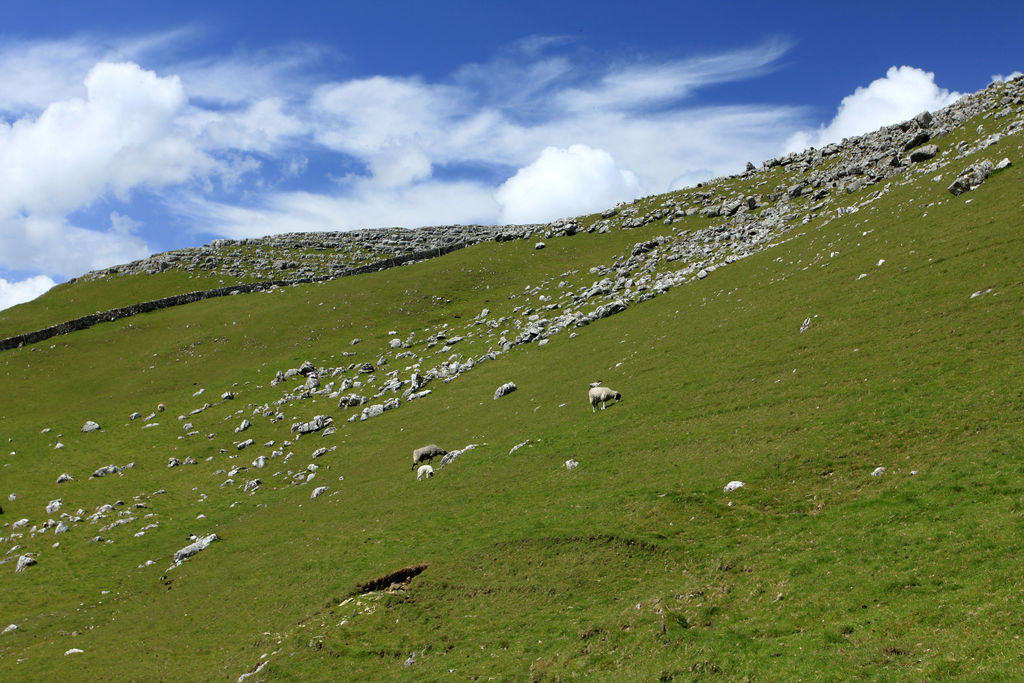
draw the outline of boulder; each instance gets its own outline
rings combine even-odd
[[[19,573],[23,571],[28,567],[37,564],[37,560],[30,554],[24,554],[19,557],[15,571],[15,573]]]
[[[513,392],[517,390],[516,384],[512,382],[509,382],[502,385],[497,388],[492,399],[496,400]]]
[[[210,534],[203,537],[199,537],[195,542],[176,551],[174,555],[174,564],[171,566],[178,566],[191,557],[204,550],[213,542],[220,539],[216,534]]]
[[[84,433],[86,433],[98,430],[101,428],[99,424],[90,420],[85,422],[81,430]]]
[[[947,188],[949,192],[956,196],[975,189],[985,181],[994,168],[993,164],[986,159],[971,166],[963,171],[951,185]]]
[[[903,151],[907,151],[928,141],[932,137],[927,131],[919,131],[909,139],[903,146]]]
[[[118,474],[122,472],[122,468],[114,465],[107,465],[109,466],[102,467],[98,469],[91,474],[89,478],[98,478],[103,477],[109,474]]]
[[[321,430],[333,423],[333,418],[325,415],[317,415],[310,421],[303,423],[293,423],[291,427],[291,431],[303,434],[309,433]]]
[[[363,421],[380,415],[384,412],[384,408],[383,404],[373,404],[364,408],[360,416],[360,420]]]
[[[938,154],[939,150],[938,146],[930,143],[929,145],[925,145],[911,152],[910,157],[909,156],[911,162],[918,163],[933,158]]]

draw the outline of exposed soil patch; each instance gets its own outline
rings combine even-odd
[[[376,578],[356,586],[359,593],[367,593],[380,590],[386,590],[390,591],[405,590],[413,578],[414,578],[427,569],[429,565],[426,563],[406,567]]]

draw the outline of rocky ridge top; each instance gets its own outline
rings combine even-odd
[[[207,271],[244,280],[321,279],[343,274],[346,270],[395,257],[453,245],[570,235],[583,231],[589,232],[636,228],[659,220],[668,225],[696,215],[712,218],[728,218],[732,227],[759,229],[753,225],[806,220],[827,209],[835,198],[905,174],[936,172],[954,160],[964,157],[1024,128],[1019,107],[1024,101],[1024,76],[1005,83],[995,83],[935,113],[924,112],[909,120],[857,137],[768,160],[759,168],[749,163],[744,173],[700,183],[697,187],[661,197],[669,197],[656,206],[654,197],[641,198],[605,211],[599,219],[563,219],[540,225],[456,225],[415,228],[391,228],[287,234],[237,240],[218,239],[204,246],[164,252],[139,261],[87,273],[82,279],[95,279],[113,275],[154,274],[168,270]],[[986,136],[981,125],[975,143],[961,142],[952,150],[935,143],[968,120],[983,112],[997,130]],[[755,186],[761,193],[751,194],[731,190],[727,181],[751,179],[766,178]],[[766,177],[779,168],[787,174],[784,182],[773,183]],[[809,197],[814,205],[796,208],[795,200]]]

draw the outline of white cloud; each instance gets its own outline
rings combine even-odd
[[[745,79],[763,73],[787,51],[789,46],[781,42],[771,42],[755,48],[699,57],[660,64],[639,64],[614,68],[602,77],[598,85],[587,88],[570,88],[559,94],[557,101],[568,110],[579,112],[598,110],[622,110],[667,103],[687,96],[700,86]]]
[[[319,84],[315,79],[316,66],[332,57],[329,50],[315,45],[295,43],[279,47],[251,52],[240,52],[227,56],[220,54],[170,65],[169,69],[180,76],[190,98],[221,105],[244,106],[264,98],[282,98],[290,100],[303,98]]]
[[[83,36],[60,40],[0,40],[0,112],[9,112],[18,115],[28,112],[39,112],[54,102],[85,97],[87,93],[83,81],[89,71],[100,62],[140,61],[148,54],[180,41],[189,33],[189,29],[176,29],[129,39]]]
[[[273,193],[259,206],[250,208],[214,202],[195,195],[174,207],[176,211],[190,216],[209,233],[236,239],[284,233],[381,227],[417,227],[427,225],[494,223],[499,212],[491,187],[471,182],[442,182],[428,181],[400,188],[376,185],[372,179],[360,179],[347,196],[341,196],[302,192]]]
[[[991,82],[1004,82],[1012,80],[1017,77],[1023,75],[1022,72],[1016,70],[1007,75],[996,74],[991,76]]]
[[[0,122],[0,241],[6,248],[0,250],[0,267],[24,267],[26,259],[45,272],[73,274],[85,264],[111,265],[109,259],[145,251],[145,244],[137,238],[127,239],[119,231],[101,232],[70,225],[66,216],[111,193],[126,202],[132,190],[139,187],[161,188],[217,171],[218,163],[202,151],[176,123],[176,117],[186,108],[186,99],[178,77],[161,77],[130,63],[100,63],[93,67],[84,81],[86,97],[52,102],[38,117],[26,115],[9,125]],[[41,251],[26,253],[25,244],[44,247]],[[63,248],[74,243],[75,249]]]
[[[866,87],[858,87],[854,92],[843,99],[833,120],[816,131],[804,131],[795,134],[786,142],[785,152],[800,151],[812,146],[818,147],[850,137],[863,134],[909,119],[925,110],[933,111],[951,104],[960,98],[961,94],[938,87],[934,80],[934,74],[909,66],[893,66],[888,69],[885,77],[875,80]]]
[[[135,233],[143,224],[115,211],[110,213],[111,231],[117,234],[126,236]]]
[[[21,303],[33,300],[56,285],[55,281],[44,275],[38,275],[20,281],[10,282],[0,277],[0,310],[6,309]]]
[[[150,251],[144,240],[137,236],[120,232],[116,229],[101,231],[86,229],[73,225],[64,216],[42,213],[37,213],[27,216],[19,216],[5,220],[0,231],[0,265],[9,269],[28,270],[63,276],[77,276],[87,271],[129,262],[149,255]]]
[[[158,186],[186,181],[196,172],[210,170],[215,164],[175,128],[174,116],[185,107],[184,95],[177,77],[161,78],[132,64],[98,63],[85,80],[88,98],[59,101],[48,106],[38,118],[24,117],[7,126],[0,124],[0,222],[19,212],[54,211],[68,212],[84,206],[108,191],[122,196],[138,185]]]
[[[207,151],[243,150],[271,155],[286,149],[296,138],[306,135],[310,130],[309,124],[293,114],[285,111],[286,105],[280,98],[264,98],[256,101],[243,108],[231,110],[208,110],[192,106],[177,119],[197,145]]]
[[[619,201],[635,198],[641,190],[636,176],[632,171],[619,169],[609,152],[577,143],[566,149],[547,147],[535,162],[521,169],[498,189],[496,197],[501,207],[501,223],[526,223],[541,222],[561,217],[585,214],[608,207]]]

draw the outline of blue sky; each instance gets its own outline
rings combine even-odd
[[[1024,3],[866,2],[471,2],[89,2],[4,3],[0,8],[0,309],[34,297],[52,285],[91,270],[222,237],[239,238],[294,231],[475,223],[536,222],[603,209],[620,201],[691,185],[789,151],[856,135],[943,105],[1024,68]]]

